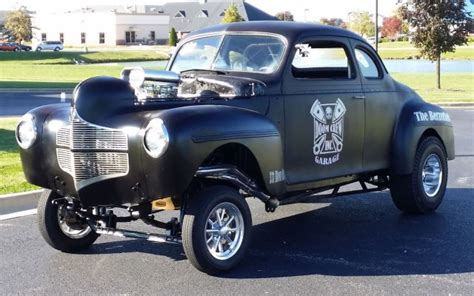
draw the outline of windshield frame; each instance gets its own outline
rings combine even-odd
[[[243,73],[247,74],[268,75],[273,75],[278,72],[282,68],[285,63],[285,58],[289,49],[288,45],[289,43],[287,38],[282,35],[268,32],[258,31],[221,31],[219,32],[215,32],[203,34],[198,35],[187,38],[179,46],[172,56],[172,60],[168,63],[167,68],[168,71],[171,71],[177,56],[185,44],[197,40],[212,37],[220,36],[222,37],[217,48],[216,54],[214,58],[213,65],[218,56],[218,54],[221,50],[225,39],[228,35],[247,36],[275,37],[282,41],[284,48],[282,52],[281,59],[278,65],[273,72],[264,72],[242,71],[234,70],[204,69],[201,71],[217,71],[227,73]]]

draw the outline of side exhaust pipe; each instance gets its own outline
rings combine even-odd
[[[110,235],[121,237],[139,239],[144,239],[149,241],[167,243],[174,243],[178,244],[181,243],[180,238],[161,234],[157,234],[125,230],[113,228],[103,227],[92,227],[95,232],[99,234]]]
[[[237,168],[232,166],[212,166],[208,167],[200,167],[195,175],[196,177],[226,181],[236,186],[249,195],[257,198],[261,200],[265,205],[267,212],[274,212],[277,207],[279,206],[279,202],[277,198],[271,197],[261,190],[254,181],[243,173]]]

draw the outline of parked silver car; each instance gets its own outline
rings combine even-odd
[[[52,50],[56,51],[63,50],[64,48],[63,44],[59,41],[44,41],[36,45],[35,50],[37,51],[48,50]]]

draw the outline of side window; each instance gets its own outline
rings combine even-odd
[[[292,62],[292,73],[295,78],[320,79],[351,79],[355,78],[355,73],[346,48],[342,43],[330,41],[319,41],[297,44],[296,47],[297,51]]]
[[[366,78],[381,78],[381,74],[377,65],[373,59],[368,53],[363,50],[356,48],[355,51],[355,57],[359,66],[362,75]]]

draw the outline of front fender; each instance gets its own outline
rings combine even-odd
[[[410,174],[413,170],[413,166],[417,147],[422,136],[427,133],[437,135],[443,143],[449,160],[454,159],[455,155],[453,128],[449,115],[445,110],[438,106],[427,103],[421,100],[409,100],[403,107],[399,117],[392,142],[391,165],[392,174]]]
[[[158,159],[153,159],[144,152],[143,163],[147,180],[148,190],[152,196],[180,196],[190,185],[197,170],[210,154],[218,148],[226,144],[235,143],[245,146],[253,153],[260,167],[267,191],[273,195],[281,194],[285,188],[283,180],[276,183],[274,179],[270,180],[270,172],[283,172],[283,144],[278,129],[270,120],[261,114],[253,111],[236,107],[219,105],[200,105],[176,108],[162,111],[149,117],[159,117],[164,121],[170,136],[170,144],[164,155]],[[164,184],[165,192],[154,184]]]

